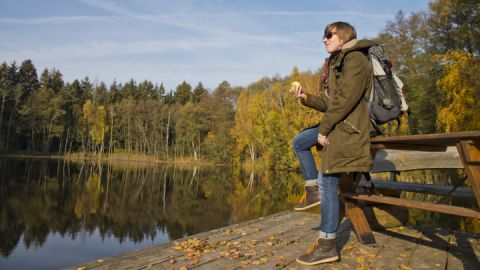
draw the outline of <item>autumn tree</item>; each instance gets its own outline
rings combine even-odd
[[[206,90],[201,82],[199,82],[197,86],[194,89],[191,96],[191,99],[193,103],[199,103],[206,94],[208,94],[208,91]]]
[[[480,58],[464,51],[451,51],[443,55],[436,56],[443,65],[443,72],[442,76],[437,82],[437,86],[445,100],[439,110],[439,116],[436,123],[438,131],[447,132],[454,132],[472,130],[480,130],[480,120],[478,116],[480,115],[480,83],[478,79],[478,75],[480,71]]]
[[[445,53],[449,50],[465,51],[478,56],[480,52],[480,4],[478,0],[438,0],[428,3],[431,11],[428,19],[430,44],[440,53]]]
[[[175,102],[180,103],[178,104],[184,105],[190,100],[192,92],[192,88],[190,84],[189,84],[185,81],[182,82],[182,83],[178,85],[174,94],[174,96]]]

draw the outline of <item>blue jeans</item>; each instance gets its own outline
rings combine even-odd
[[[318,174],[314,158],[311,151],[311,147],[318,145],[318,126],[313,128],[309,128],[302,131],[294,137],[292,143],[292,147],[295,155],[299,161],[303,172],[304,180],[314,180],[318,178]]]
[[[319,173],[318,178],[319,187],[321,200],[321,211],[320,234],[320,238],[326,238],[331,239],[336,237],[336,231],[338,227],[340,214],[339,201],[337,190],[340,178],[340,174],[327,174]]]

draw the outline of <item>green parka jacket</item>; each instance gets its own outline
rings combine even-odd
[[[367,56],[367,48],[376,44],[372,41],[355,39],[346,43],[341,50],[332,54],[329,59],[329,86],[326,90],[321,82],[319,95],[306,94],[306,98],[301,102],[306,106],[324,112],[323,117],[318,127],[320,134],[327,136],[328,143],[323,149],[321,172],[327,174],[345,172],[367,172],[371,169],[373,161],[370,151],[370,133],[373,127],[369,119],[368,107],[363,97],[370,94],[372,84],[373,72]]]

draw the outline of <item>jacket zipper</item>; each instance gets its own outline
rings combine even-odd
[[[343,122],[344,122],[354,129],[359,133],[361,133],[360,130],[348,121],[347,120],[343,120]]]

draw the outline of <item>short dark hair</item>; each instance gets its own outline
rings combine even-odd
[[[339,21],[330,24],[326,26],[324,33],[324,35],[327,35],[327,32],[336,32],[337,35],[342,41],[347,42],[356,39],[356,31],[354,27],[348,23],[346,22]]]

